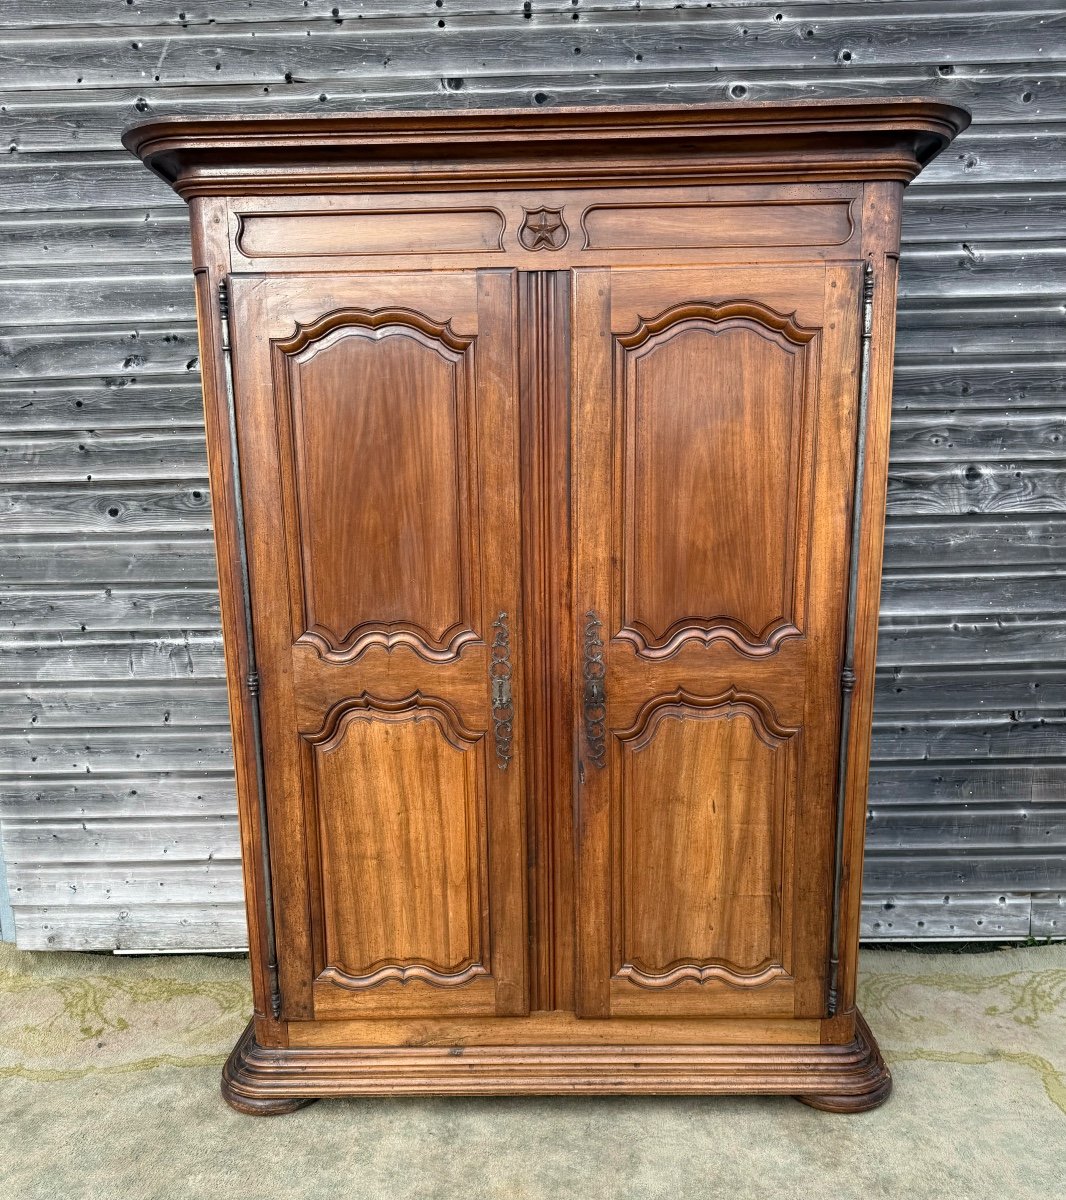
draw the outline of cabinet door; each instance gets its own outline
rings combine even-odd
[[[524,801],[521,743],[511,697],[520,695],[523,653],[518,508],[518,448],[513,321],[515,281],[507,271],[234,278],[232,292],[236,405],[261,694],[263,741],[283,1017],[310,1018],[522,1013],[527,1008]]]
[[[580,745],[578,777],[578,1011],[585,1016],[815,1016],[825,1012],[841,677],[858,384],[861,266],[588,271],[575,273],[573,477]]]

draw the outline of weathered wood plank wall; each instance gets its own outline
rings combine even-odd
[[[929,94],[971,106],[976,123],[908,193],[865,924],[868,937],[1023,936],[1066,932],[1066,618],[1062,582],[1066,559],[1066,321],[1066,5],[1045,0],[879,0],[769,5],[622,0],[6,0],[0,11],[3,146],[0,179],[2,613],[0,655],[0,821],[19,940],[25,947],[237,947],[244,938],[184,208],[117,144],[122,127],[145,115],[427,107]]]

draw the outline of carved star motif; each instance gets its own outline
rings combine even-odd
[[[544,249],[559,249],[565,242],[568,231],[562,219],[560,210],[542,208],[537,210],[528,211],[520,232],[520,239],[525,247],[530,250]],[[560,241],[556,239],[561,232],[563,236]]]

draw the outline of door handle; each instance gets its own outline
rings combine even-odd
[[[600,635],[602,624],[594,610],[589,610],[585,615],[586,621],[583,640],[583,665],[582,670],[584,682],[583,703],[584,727],[588,760],[598,768],[604,768],[606,751],[606,668],[604,658],[604,644]]]
[[[490,648],[489,671],[491,694],[490,706],[493,723],[497,764],[500,770],[507,770],[513,754],[513,735],[514,705],[511,688],[512,670],[509,620],[507,612],[500,612],[492,627],[497,631]]]

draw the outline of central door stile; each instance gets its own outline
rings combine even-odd
[[[571,276],[569,271],[519,272],[518,309],[522,454],[523,593],[529,649],[524,704],[529,787],[530,1001],[533,1010],[566,1009],[572,1007],[574,946],[572,798],[574,794],[570,617],[571,606],[570,483],[570,402]]]
[[[604,649],[596,643],[610,643],[610,509],[613,425],[610,386],[612,375],[610,311],[611,273],[606,268],[575,271],[573,304],[574,344],[572,379],[572,544],[574,560],[574,606],[568,614],[567,634],[573,655],[571,674],[576,691],[572,728],[575,741],[574,817],[575,857],[575,1012],[583,1018],[610,1017],[611,921],[611,774],[602,754],[607,727],[605,670],[600,666]]]

